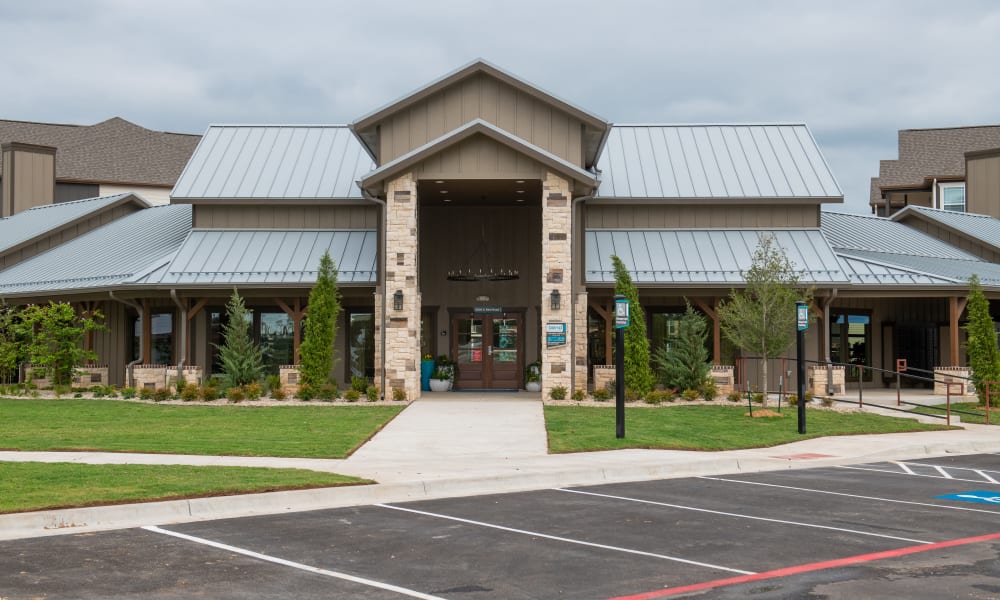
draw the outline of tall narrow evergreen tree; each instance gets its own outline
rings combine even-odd
[[[710,368],[708,361],[708,350],[706,346],[707,334],[707,324],[704,317],[687,304],[686,311],[678,322],[677,336],[669,345],[657,349],[653,357],[661,380],[668,386],[681,390],[702,390],[708,379]]]
[[[305,338],[300,348],[300,371],[302,384],[316,388],[328,382],[333,366],[333,345],[336,338],[337,322],[341,309],[337,284],[337,270],[328,252],[324,252],[320,262],[317,280],[310,293],[306,321]]]
[[[972,375],[980,401],[984,406],[987,400],[985,387],[982,382],[1000,381],[1000,353],[995,326],[989,310],[989,303],[984,294],[978,276],[974,274],[969,281],[970,290],[967,299],[967,323],[965,327],[967,334],[967,348],[969,364],[973,371]],[[1000,400],[1000,396],[995,396],[991,405],[996,405]],[[993,386],[992,391],[1000,391],[1000,386]]]
[[[616,276],[615,293],[624,295],[628,299],[630,306],[630,325],[626,328],[624,344],[625,348],[624,365],[626,387],[643,396],[652,390],[654,381],[650,363],[649,340],[647,334],[644,312],[640,304],[637,289],[632,281],[627,268],[618,256],[611,255]]]
[[[258,381],[263,373],[263,358],[261,349],[251,339],[250,330],[252,323],[252,316],[238,292],[235,288],[227,306],[227,322],[223,324],[223,343],[217,346],[223,375],[229,387],[241,386]]]

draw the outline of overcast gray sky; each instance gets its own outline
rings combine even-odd
[[[346,123],[479,56],[615,123],[804,122],[811,128],[846,195],[846,209],[867,213],[869,177],[877,175],[879,159],[896,158],[897,129],[1000,123],[1000,1],[652,1],[438,0],[268,1],[250,0],[92,1],[0,0],[0,35],[6,54],[0,65],[0,119],[89,124],[117,115],[152,129],[202,134],[209,123]]]

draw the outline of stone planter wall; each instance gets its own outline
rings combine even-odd
[[[95,385],[109,385],[108,376],[108,365],[91,365],[76,368],[77,373],[73,378],[73,387],[84,387],[88,388]]]
[[[298,365],[283,365],[279,367],[279,374],[281,389],[289,398],[295,396],[298,392],[300,382],[299,381],[300,374]]]
[[[846,371],[844,366],[834,365],[829,366],[823,365],[812,365],[807,368],[808,389],[816,396],[824,396],[828,395],[828,387],[832,395],[842,395],[846,393]]]
[[[971,368],[965,367],[952,367],[934,366],[934,393],[938,395],[947,395],[947,383],[950,382],[961,384],[961,391],[957,385],[951,385],[952,395],[959,395],[974,396],[976,393],[975,388],[970,379],[972,374]]]
[[[615,381],[616,370],[614,366],[605,365],[601,366],[595,365],[593,368],[593,380],[594,390],[605,389],[610,383]]]
[[[165,388],[168,384],[167,377],[168,365],[134,365],[132,375],[135,389],[152,389]]]
[[[735,390],[735,367],[726,365],[713,365],[711,369],[710,376],[716,387],[719,396],[727,396]]]
[[[179,379],[188,384],[202,385],[203,375],[203,368],[198,366],[186,366],[181,369],[179,374],[177,366],[172,366],[167,368],[166,373],[167,384],[174,385]]]
[[[44,369],[28,364],[24,364],[22,367],[22,382],[34,384],[38,389],[50,388],[52,384],[50,380],[44,375]]]

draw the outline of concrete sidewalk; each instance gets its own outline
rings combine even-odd
[[[0,515],[0,539],[8,539],[218,518],[310,510],[355,505],[664,478],[825,466],[895,459],[910,459],[954,453],[1000,452],[1000,430],[980,425],[964,425],[964,430],[819,438],[769,448],[716,452],[697,452],[658,450],[628,450],[548,455],[540,395],[522,392],[509,394],[427,394],[409,407],[353,455],[345,460],[66,452],[0,452],[0,461],[80,462],[94,464],[172,464],[287,467],[327,471],[368,478],[380,482],[375,485],[270,493]]]

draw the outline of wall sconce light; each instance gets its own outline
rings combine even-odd
[[[399,311],[403,310],[403,293],[401,290],[397,290],[393,296],[393,307],[395,311]]]
[[[551,303],[550,304],[552,310],[555,311],[560,309],[561,303],[561,297],[560,293],[557,289],[553,289],[551,293],[550,298]]]

